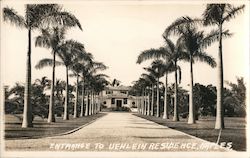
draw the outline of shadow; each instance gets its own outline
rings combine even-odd
[[[145,139],[194,139],[192,137],[185,135],[174,135],[172,136],[158,137],[149,137],[151,136],[146,137],[134,136],[134,138]]]
[[[135,123],[137,122],[132,123],[135,124],[140,124],[151,125],[155,123],[148,123],[142,122],[144,123],[140,122]]]
[[[165,130],[169,130],[169,128],[157,128],[145,127],[141,127],[135,126],[137,127],[129,126],[124,127],[127,128],[133,128],[146,129],[152,129]]]

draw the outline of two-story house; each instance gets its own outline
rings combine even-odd
[[[102,105],[108,108],[112,108],[127,107],[133,107],[131,106],[135,105],[135,101],[134,97],[129,95],[128,93],[130,89],[130,87],[124,86],[108,86],[101,92],[102,104]]]

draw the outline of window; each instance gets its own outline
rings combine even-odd
[[[120,91],[120,93],[125,94],[127,94],[127,91]]]
[[[115,104],[115,98],[112,98],[111,100],[111,104]]]
[[[113,91],[106,91],[106,94],[113,94]]]
[[[105,106],[106,102],[106,101],[104,101],[103,103]]]
[[[123,103],[123,104],[127,104],[127,98],[124,98]]]

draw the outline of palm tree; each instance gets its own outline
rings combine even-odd
[[[25,16],[18,15],[18,14],[14,9],[10,8],[7,7],[3,9],[3,17],[4,21],[6,21],[10,22],[10,23],[22,28],[26,28],[28,31],[28,50],[27,54],[26,71],[26,79],[25,90],[24,95],[25,93],[24,105],[23,118],[22,127],[24,128],[31,127],[33,126],[32,121],[32,117],[31,96],[31,43],[32,31],[38,28],[42,25],[51,24],[69,24],[69,26],[73,26],[77,24],[80,28],[80,24],[77,20],[76,24],[71,22],[74,20],[74,16],[69,13],[62,11],[62,9],[59,5],[55,4],[27,4],[25,10]],[[69,17],[71,18],[64,18],[66,17],[70,16]]]
[[[95,74],[90,78],[92,78],[91,81],[92,83],[91,84],[93,91],[94,95],[93,96],[93,113],[95,114],[99,112],[100,108],[100,98],[96,96],[109,84],[109,83],[106,78],[108,78],[108,76],[104,74]]]
[[[224,117],[223,98],[223,71],[222,44],[222,40],[223,24],[228,21],[235,17],[238,14],[242,12],[245,6],[246,5],[242,5],[238,7],[235,7],[230,4],[208,4],[203,14],[204,24],[205,26],[210,25],[217,25],[219,30],[219,43],[218,60],[217,65],[218,63],[218,73],[217,92],[217,99],[216,118],[215,129],[223,129],[224,127]]]
[[[150,81],[144,78],[145,77],[140,77],[138,81],[135,82],[134,89],[135,87],[140,94],[141,92],[141,97],[140,101],[141,101],[140,105],[140,109],[139,110],[142,115],[145,115],[146,113],[146,106],[147,102],[146,97],[145,99],[147,87],[151,86],[150,85]]]
[[[51,90],[49,107],[48,122],[55,122],[54,107],[54,95],[55,77],[55,69],[56,63],[55,65],[56,59],[56,53],[57,49],[62,42],[65,37],[65,30],[64,28],[60,29],[57,27],[52,29],[41,29],[41,35],[37,36],[36,39],[35,46],[50,48],[52,49],[53,58],[52,63],[52,77]]]
[[[62,115],[63,109],[62,111],[63,107],[63,91],[64,91],[66,86],[66,82],[62,80],[56,79],[55,85],[54,89],[55,87],[55,97],[56,95],[55,104],[55,109],[54,107],[55,111],[53,111],[57,114]]]
[[[95,88],[94,89],[96,83],[94,81],[98,79],[96,78],[108,77],[107,75],[103,74],[97,74],[98,71],[106,70],[108,67],[102,63],[100,62],[91,61],[91,62],[86,63],[82,68],[82,75],[84,83],[86,83],[87,87],[85,88],[89,89],[87,91],[87,100],[85,112],[85,116],[87,116],[93,114],[94,110],[93,103],[93,95]],[[90,103],[89,105],[89,100],[88,97],[90,93],[91,94]],[[84,94],[82,95],[83,99],[85,98]],[[83,101],[81,106],[83,107],[84,103]],[[90,104],[90,108],[89,106]],[[93,57],[92,58],[93,60]]]
[[[159,82],[160,76],[161,78],[164,74],[165,69],[165,65],[164,65],[163,61],[158,59],[159,60],[156,60],[151,63],[151,67],[148,68],[144,68],[145,70],[149,72],[155,76],[157,80],[156,79],[157,91],[156,101],[157,111],[156,116],[159,117],[160,117],[160,97],[159,88],[160,80]]]
[[[73,64],[78,60],[79,56],[79,55],[86,60],[90,60],[90,58],[86,52],[85,52],[83,44],[73,40],[66,40],[58,49],[58,55],[64,64],[66,68],[66,85],[65,89],[66,93],[65,98],[64,115],[63,119],[66,120],[70,119],[69,118],[68,112],[69,96],[68,96],[69,91],[68,87],[69,83],[68,79],[69,75],[69,70],[72,69]]]
[[[48,29],[41,29],[41,35],[37,36],[36,39],[35,45],[38,46],[42,47],[51,48],[52,50],[53,57],[52,72],[52,82],[50,98],[49,111],[48,118],[48,122],[55,122],[54,109],[54,94],[55,76],[55,65],[57,49],[59,48],[65,38],[66,27],[70,27],[71,25],[73,26],[78,25],[78,26],[81,30],[81,26],[77,24],[79,23],[77,19],[70,15],[70,16],[64,18],[74,18],[70,24],[69,26],[65,25],[64,27],[58,28],[60,27],[55,27],[52,29],[46,28]],[[76,23],[73,25],[72,24],[72,23]]]
[[[191,124],[195,123],[195,112],[194,110],[195,108],[193,104],[193,65],[196,61],[200,61],[205,62],[211,66],[211,67],[215,67],[216,65],[214,58],[208,55],[204,52],[204,49],[208,47],[217,37],[218,33],[217,31],[211,31],[210,35],[205,36],[203,31],[197,31],[197,30],[196,26],[191,23],[190,22],[191,18],[187,17],[186,17],[182,19],[177,19],[174,23],[179,23],[177,22],[176,21],[183,21],[188,20],[186,21],[188,22],[180,24],[175,27],[173,27],[171,31],[175,34],[180,35],[181,37],[184,48],[182,52],[182,59],[190,62],[190,84],[189,105],[189,114],[188,123]]]
[[[140,54],[138,58],[137,63],[140,63],[146,60],[150,59],[154,59],[163,58],[161,59],[165,60],[165,72],[166,76],[165,81],[165,85],[164,102],[164,112],[165,116],[164,117],[168,118],[168,111],[167,109],[168,107],[167,102],[168,104],[167,97],[167,83],[168,73],[173,71],[174,69],[175,73],[175,94],[178,94],[178,77],[177,79],[178,69],[180,75],[180,68],[177,64],[177,61],[180,60],[180,55],[182,51],[182,44],[180,39],[177,40],[176,45],[168,38],[165,36],[163,36],[165,41],[165,47],[161,47],[158,49],[151,49],[144,51]],[[179,120],[178,113],[178,107],[177,109],[178,101],[178,95],[175,95],[174,117],[173,118],[174,121],[178,121]]]
[[[154,85],[155,85],[157,81],[156,82],[156,77],[151,73],[148,74],[144,73],[141,75],[141,77],[150,82],[151,86],[151,98],[152,96],[151,101],[151,110],[148,110],[148,114],[149,116],[149,112],[151,116],[153,116],[154,110]],[[150,109],[150,105],[148,105],[148,109]]]

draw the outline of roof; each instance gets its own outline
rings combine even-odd
[[[128,91],[132,88],[128,86],[124,86],[122,85],[120,86],[109,86],[105,87],[105,90],[111,90],[116,91],[121,90]]]
[[[102,98],[111,99],[111,98],[122,99],[126,98],[129,99],[135,99],[131,96],[125,95],[109,95]]]

